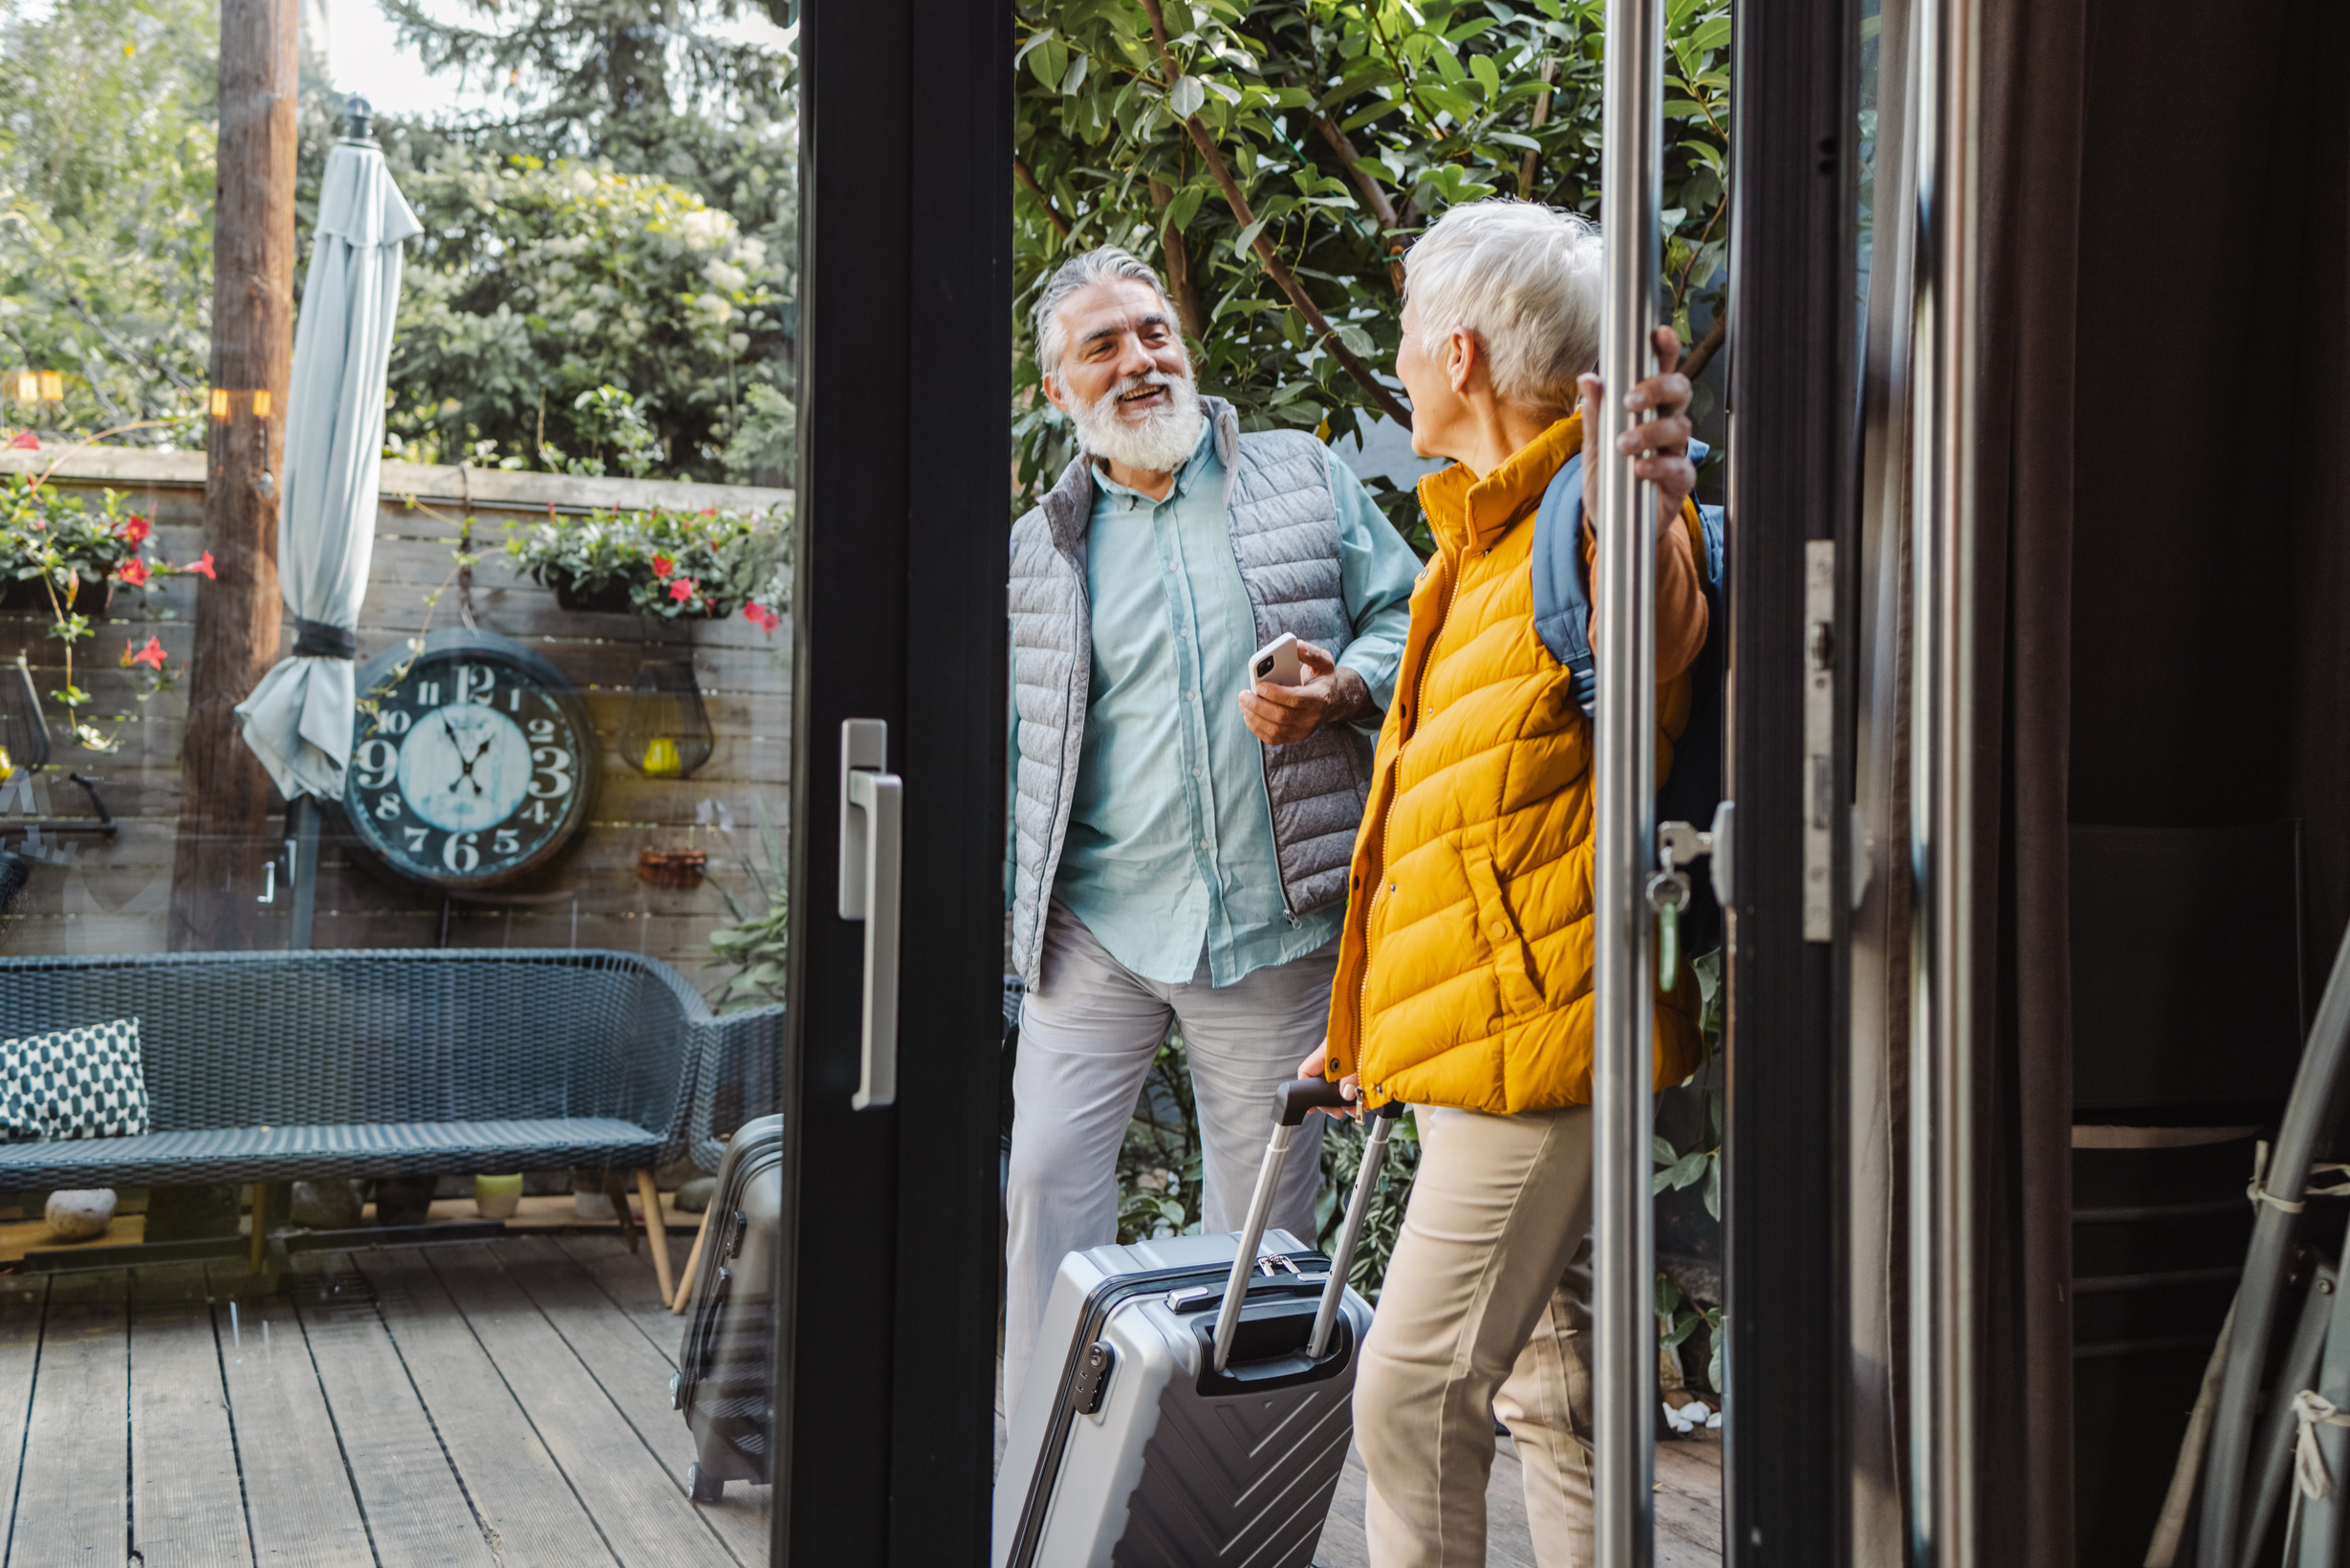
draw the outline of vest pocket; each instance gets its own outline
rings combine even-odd
[[[1505,887],[1489,852],[1472,848],[1464,853],[1464,866],[1477,904],[1478,926],[1488,944],[1505,1009],[1523,1016],[1542,1012],[1546,1006],[1535,963],[1506,895]]]

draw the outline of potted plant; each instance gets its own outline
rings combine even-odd
[[[104,619],[116,580],[143,583],[147,572],[136,562],[152,527],[145,517],[121,512],[121,495],[111,490],[102,491],[98,508],[22,475],[10,475],[0,491],[0,609],[39,614],[71,609],[91,620]]]
[[[553,589],[565,610],[636,614],[670,620],[715,620],[740,614],[770,631],[781,621],[783,535],[773,513],[713,509],[692,512],[660,508],[640,511],[594,510],[583,515],[556,514],[551,504],[547,521],[532,524],[506,546],[523,574]]]

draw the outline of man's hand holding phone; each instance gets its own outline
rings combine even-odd
[[[1273,746],[1303,740],[1324,724],[1348,721],[1371,709],[1370,692],[1359,672],[1338,667],[1328,652],[1286,634],[1251,658],[1252,689],[1238,696],[1245,725],[1262,741]],[[1274,678],[1288,674],[1289,653],[1295,651],[1297,684],[1284,684]]]

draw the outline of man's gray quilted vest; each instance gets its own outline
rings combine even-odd
[[[1092,463],[1081,456],[1012,532],[1009,591],[1012,695],[1019,721],[1014,817],[1013,958],[1019,973],[1032,989],[1039,983],[1044,917],[1068,829],[1090,692],[1091,635],[1085,550],[1095,497]],[[1236,565],[1252,606],[1259,647],[1287,631],[1338,656],[1354,637],[1341,591],[1338,528],[1324,446],[1304,431],[1238,434],[1236,416],[1223,400],[1204,399],[1224,469],[1228,525]],[[1332,725],[1293,745],[1261,747],[1283,898],[1293,921],[1344,899],[1353,844],[1368,793],[1372,748],[1350,725]]]

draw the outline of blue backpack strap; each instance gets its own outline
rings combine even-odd
[[[1583,527],[1583,490],[1580,452],[1564,464],[1547,487],[1536,515],[1532,559],[1535,627],[1542,643],[1571,675],[1571,695],[1588,716],[1596,708],[1596,666],[1588,637],[1591,599],[1581,545]]]

